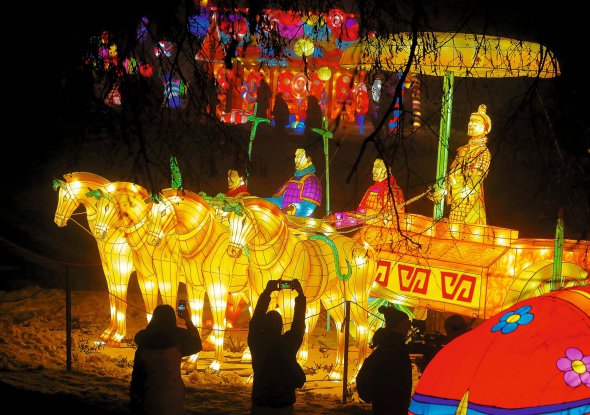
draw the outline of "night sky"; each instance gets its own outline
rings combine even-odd
[[[102,144],[83,140],[83,132],[102,121],[89,109],[94,98],[88,74],[81,71],[80,57],[89,38],[107,28],[124,27],[147,11],[173,6],[172,2],[125,2],[105,1],[89,11],[87,3],[44,3],[34,6],[22,1],[9,19],[16,18],[22,26],[8,34],[5,59],[8,110],[5,114],[4,150],[1,163],[5,192],[1,208],[0,289],[18,286],[17,279],[60,284],[65,262],[95,263],[99,261],[95,244],[88,234],[72,224],[61,230],[52,222],[58,195],[51,190],[52,179],[72,171],[90,171],[117,180],[136,180],[142,184],[162,185],[168,180],[165,163],[152,166],[149,181],[143,173],[130,171],[129,165],[119,165],[105,154],[127,151],[126,143],[108,142],[109,151],[95,151]],[[486,103],[494,124],[489,145],[494,160],[486,186],[489,224],[520,229],[522,236],[552,238],[558,205],[563,205],[566,216],[566,239],[590,238],[590,114],[588,100],[587,70],[582,63],[588,51],[582,14],[569,0],[547,8],[531,1],[468,2],[451,0],[424,19],[426,30],[456,30],[460,32],[477,32],[483,28],[489,33],[542,43],[554,51],[561,65],[562,75],[555,80],[543,81],[528,105],[520,108],[531,80],[456,81],[451,157],[454,149],[466,141],[466,127],[469,115],[481,103]],[[338,211],[353,208],[370,182],[370,166],[376,153],[369,149],[352,181],[346,182],[362,141],[350,132],[336,152],[332,166],[333,207]],[[394,171],[408,198],[421,192],[435,174],[436,136],[425,132],[416,136],[396,159]],[[271,134],[261,131],[256,157],[260,159],[259,178],[253,178],[251,190],[262,197],[273,191],[292,173],[292,154],[298,143],[292,137],[276,144]],[[225,190],[225,172],[236,158],[227,155],[205,171],[194,166],[207,163],[186,148],[178,156],[189,189],[214,194]],[[430,129],[439,131],[440,79],[429,78],[422,99]],[[74,277],[99,286],[102,282],[99,268],[79,268]],[[432,205],[425,199],[408,208],[410,212],[431,215]],[[315,159],[323,173],[321,148]],[[324,212],[323,206],[316,210],[316,218]]]

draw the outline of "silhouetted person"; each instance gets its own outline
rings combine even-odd
[[[407,415],[411,396],[412,384],[412,372],[408,346],[405,342],[411,322],[406,314],[392,307],[381,306],[378,311],[383,313],[385,318],[385,327],[379,329],[375,332],[371,347],[375,349],[365,360],[357,377],[357,388],[361,399],[372,402],[372,413],[376,415]]]
[[[445,345],[454,339],[464,333],[470,330],[467,324],[462,316],[454,314],[445,319],[444,326],[446,333]]]
[[[310,95],[307,98],[307,107],[305,124],[308,135],[320,139],[320,136],[317,134],[312,132],[312,128],[323,128],[322,123],[322,109],[316,96]]]
[[[275,309],[267,312],[271,299],[271,292],[280,290],[279,286],[280,280],[270,280],[259,298],[249,325],[248,342],[252,357],[253,377],[252,398],[252,415],[268,414],[279,415],[293,413],[293,406],[296,400],[295,390],[302,387],[305,383],[305,374],[296,359],[297,353],[303,341],[305,330],[305,317],[306,299],[299,281],[295,279],[293,283],[293,288],[298,294],[295,300],[294,315],[290,330],[282,334],[283,321],[281,316]]]
[[[138,347],[135,353],[130,389],[130,402],[132,413],[146,415],[184,415],[184,385],[181,375],[181,360],[183,356],[188,356],[199,352],[203,348],[198,331],[190,319],[188,311],[184,316],[186,328],[177,327],[175,310],[169,305],[158,305],[155,309],[151,320],[145,329],[138,332],[135,337],[135,341]]]
[[[281,133],[285,132],[286,127],[289,121],[289,109],[288,105],[282,96],[282,92],[276,95],[273,111],[273,116],[275,123],[275,128]]]
[[[258,88],[257,93],[257,102],[258,106],[256,115],[260,117],[269,118],[270,101],[271,95],[272,97],[272,92],[267,82],[263,79],[262,79]]]

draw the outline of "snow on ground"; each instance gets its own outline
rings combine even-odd
[[[132,340],[124,347],[99,346],[94,342],[109,323],[108,300],[107,292],[91,291],[73,291],[72,296],[72,372],[66,371],[65,296],[64,291],[32,288],[0,293],[0,394],[6,402],[18,403],[21,409],[41,406],[44,410],[59,409],[61,413],[106,414],[127,414],[127,393],[130,380],[134,350]],[[226,333],[226,350],[223,370],[217,375],[205,371],[214,356],[212,351],[202,351],[196,371],[183,373],[187,393],[185,404],[186,414],[249,414],[251,386],[246,382],[251,373],[251,364],[240,362],[240,350],[245,344],[248,314],[243,312],[238,329]],[[325,318],[320,320],[312,335],[309,361],[303,366],[308,373],[306,386],[297,393],[296,414],[370,414],[370,405],[360,402],[355,393],[347,398],[347,403],[342,405],[342,383],[327,381],[328,369],[335,359],[336,336],[333,328],[327,332]],[[129,294],[128,340],[147,323],[140,295]],[[354,344],[350,351],[351,366],[356,360]],[[208,329],[200,329],[203,340],[207,337]],[[415,384],[418,377],[415,371]]]

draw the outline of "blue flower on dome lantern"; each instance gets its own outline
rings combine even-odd
[[[158,44],[154,46],[153,50],[154,56],[159,57],[163,55],[167,57],[171,56],[174,50],[174,46],[173,43],[165,40],[163,40],[158,42]]]
[[[503,314],[498,323],[493,326],[491,330],[493,332],[501,331],[502,334],[508,334],[513,332],[520,326],[529,324],[534,318],[534,314],[530,313],[532,307],[528,305],[521,307],[514,311],[508,311],[507,313]]]

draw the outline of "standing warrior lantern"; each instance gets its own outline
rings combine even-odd
[[[487,141],[487,135],[490,131],[492,123],[486,112],[486,106],[481,104],[476,113],[471,114],[467,132],[470,137],[468,143],[457,150],[457,154],[450,168],[444,189],[439,189],[434,196],[435,200],[439,200],[446,192],[447,202],[450,206],[449,221],[454,222],[461,222],[486,225],[486,217],[483,181],[487,177],[491,160],[491,155],[486,145]]]

